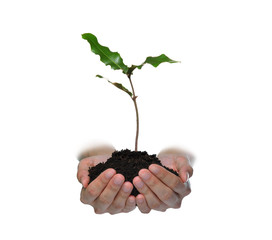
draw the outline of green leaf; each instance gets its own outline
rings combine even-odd
[[[180,61],[176,61],[169,58],[164,54],[159,55],[161,56],[155,57],[147,57],[145,61],[142,65],[141,67],[146,63],[148,63],[155,67],[159,66],[160,64],[165,62],[172,63],[177,63]]]
[[[112,84],[118,88],[122,90],[130,95],[131,98],[133,94],[126,88],[121,84],[116,82],[112,82],[108,80],[108,82]]]
[[[129,94],[131,98],[133,94],[126,88],[121,84],[116,82],[112,82],[100,75],[96,75],[96,77],[100,78],[104,78],[105,79],[110,83],[114,85],[116,87]]]
[[[132,73],[136,68],[141,69],[146,63],[150,64],[155,67],[159,66],[160,64],[165,62],[172,63],[179,63],[179,61],[176,61],[171,59],[164,54],[159,55],[161,56],[153,57],[147,57],[145,61],[145,62],[140,65],[132,65],[128,70],[127,74],[129,75],[133,74]]]
[[[100,60],[106,65],[110,65],[112,69],[116,70],[121,69],[122,69],[125,74],[127,73],[128,69],[128,68],[123,62],[123,60],[118,52],[111,52],[109,48],[101,45],[98,42],[96,36],[90,33],[84,33],[86,34],[82,34],[82,38],[88,41],[91,47],[92,52],[100,56]]]

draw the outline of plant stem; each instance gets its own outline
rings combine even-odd
[[[136,125],[137,123],[136,132],[135,147],[135,151],[139,150],[138,149],[138,144],[139,128],[139,116],[137,104],[136,100],[137,96],[135,94],[134,88],[131,80],[131,76],[129,74],[128,76],[132,90],[132,94],[133,93],[132,99],[134,103],[136,114]]]

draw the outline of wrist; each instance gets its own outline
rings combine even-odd
[[[160,151],[158,155],[158,159],[167,157],[175,159],[175,158],[179,157],[183,157],[187,159],[188,162],[192,167],[195,161],[195,157],[190,153],[189,152],[177,147],[173,147],[171,148],[166,148]]]
[[[104,155],[111,155],[115,150],[115,148],[111,145],[102,145],[98,146],[90,147],[84,150],[79,153],[77,159],[80,161],[88,157]]]

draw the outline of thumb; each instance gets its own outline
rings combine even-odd
[[[85,188],[88,186],[90,179],[88,175],[89,175],[89,167],[90,167],[88,163],[88,159],[82,159],[79,164],[78,167],[77,178],[78,180],[83,186]]]
[[[80,181],[83,187],[86,188],[87,188],[87,187],[89,183],[89,177],[87,177],[83,176]]]
[[[189,165],[185,165],[187,166],[183,166],[179,171],[179,175],[181,178],[183,183],[184,183],[188,182],[189,178],[193,175],[193,168]]]

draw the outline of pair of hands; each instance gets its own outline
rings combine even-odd
[[[115,214],[123,212],[129,212],[135,209],[137,204],[138,209],[143,213],[148,213],[153,209],[159,211],[165,211],[169,208],[180,208],[183,198],[191,193],[190,185],[188,181],[193,174],[193,170],[188,159],[177,153],[160,153],[158,157],[163,165],[173,169],[178,172],[179,176],[177,176],[158,165],[154,164],[150,165],[148,169],[141,169],[138,174],[133,180],[133,185],[129,182],[125,182],[124,176],[118,173],[113,169],[108,169],[103,172],[94,180],[89,184],[88,184],[90,180],[88,174],[89,167],[93,167],[99,163],[107,161],[107,159],[111,157],[111,154],[102,154],[85,158],[81,160],[78,166],[78,170],[77,177],[79,181],[83,186],[81,191],[81,195],[80,199],[82,203],[91,205],[94,209],[95,213],[99,214],[106,213]],[[134,185],[140,193],[135,197],[130,194]]]

